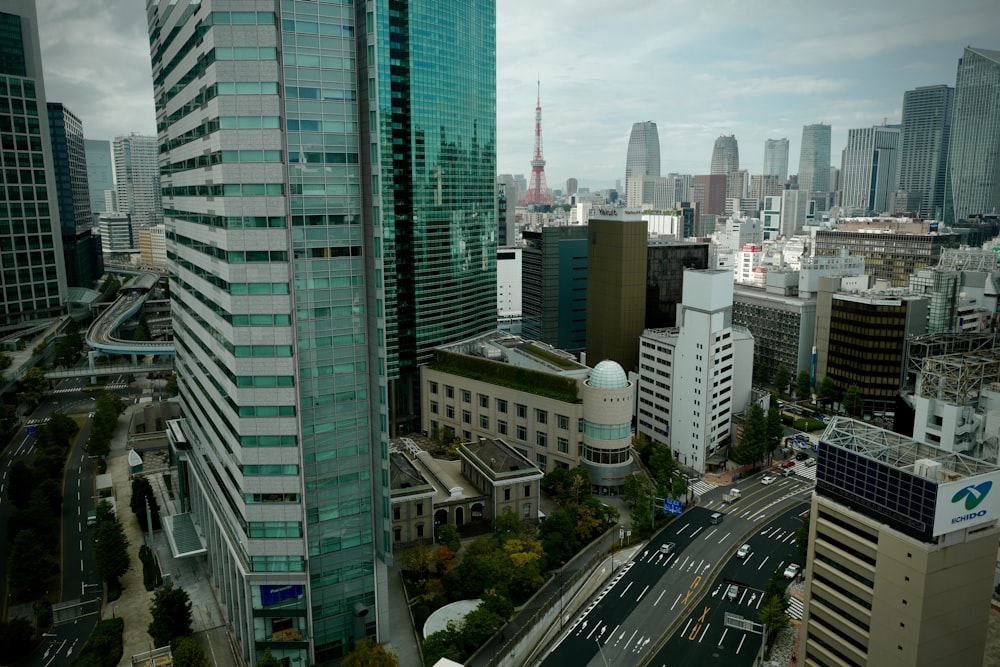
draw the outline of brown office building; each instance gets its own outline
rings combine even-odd
[[[647,261],[647,224],[639,212],[607,207],[593,211],[588,226],[587,333],[587,360],[610,360],[618,363],[628,372],[637,368],[639,340],[645,326]]]
[[[722,215],[725,211],[727,184],[727,176],[723,174],[713,174],[711,175],[696,175],[693,179],[693,189],[692,200],[700,204],[702,213],[709,214]],[[697,237],[715,230],[698,230]]]
[[[803,666],[950,667],[983,665],[998,540],[1000,536],[1000,469],[995,465],[928,445],[858,420],[835,416],[820,439],[816,486],[811,505],[803,622],[800,630],[798,664]]]

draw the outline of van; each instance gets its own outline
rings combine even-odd
[[[807,467],[815,466],[816,464],[816,459],[812,458],[810,458],[804,462]]]
[[[712,514],[710,518],[710,524],[715,525],[719,524],[722,520],[724,515],[718,512]]]

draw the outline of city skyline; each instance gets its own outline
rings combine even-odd
[[[641,119],[656,121],[661,137],[662,173],[708,174],[713,143],[720,134],[735,134],[751,173],[758,173],[766,138],[789,137],[789,173],[797,173],[802,125],[822,122],[832,126],[832,162],[836,163],[850,129],[900,122],[904,91],[923,86],[954,83],[957,63],[966,45],[988,49],[999,47],[989,29],[1000,19],[1000,12],[990,1],[964,0],[941,7],[930,1],[913,2],[904,18],[895,7],[856,2],[794,14],[795,4],[764,14],[750,6],[721,7],[627,4],[611,16],[584,2],[529,4],[523,0],[507,0],[497,6],[497,172],[531,174],[536,80],[540,77],[547,178],[558,190],[569,176],[579,179],[581,187],[610,187],[624,178],[625,158],[631,124]],[[50,100],[62,102],[81,118],[87,139],[108,139],[132,132],[155,134],[148,46],[143,5],[129,0],[38,0],[40,40]],[[766,35],[768,40],[746,39],[745,35]],[[739,26],[739,40],[727,26]]]

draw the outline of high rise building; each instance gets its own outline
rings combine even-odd
[[[767,139],[765,142],[763,172],[764,176],[776,176],[778,181],[783,181],[788,179],[788,163],[789,143],[787,138],[780,139]]]
[[[734,135],[722,135],[717,138],[714,144],[711,162],[710,174],[714,175],[719,174],[727,176],[733,172],[739,170],[739,156],[738,143]]]
[[[656,178],[660,177],[660,145],[656,123],[652,121],[635,122],[631,129],[626,158],[625,190],[626,194],[626,204],[631,207],[640,206],[649,199],[644,196],[644,185],[647,177]]]
[[[798,189],[810,194],[814,192],[828,192],[830,177],[831,155],[831,126],[822,123],[803,126],[798,173]]]
[[[526,339],[542,341],[560,349],[575,353],[585,350],[587,342],[587,288],[588,254],[586,225],[559,226],[545,225],[538,231],[523,231],[524,244],[522,252],[522,333]]]
[[[1000,51],[966,47],[958,65],[950,147],[949,174],[954,216],[954,220],[962,220],[970,215],[1000,212],[1000,105]]]
[[[135,228],[163,223],[159,166],[159,148],[157,137],[132,134],[115,137],[113,144],[113,150],[118,212],[130,215]],[[190,166],[183,165],[166,165],[167,169],[179,170],[212,163],[204,158],[193,157]]]
[[[997,546],[1000,497],[989,492],[1000,480],[1000,469],[995,465],[921,442],[863,421],[834,416],[819,440],[815,490],[811,502],[804,605],[798,657],[800,665],[891,665],[910,667],[984,664]]]
[[[720,174],[713,174],[709,175],[695,175],[692,184],[692,201],[697,202],[701,207],[701,211],[705,214],[711,214],[720,215],[724,213],[726,204],[727,176]],[[711,230],[697,230],[698,234],[710,233]]]
[[[579,184],[576,178],[571,177],[566,179],[566,196],[569,197],[575,195],[578,191]]]
[[[954,93],[954,88],[944,85],[936,85],[917,88],[904,93],[900,142],[899,175],[898,190],[908,193],[909,197],[919,203],[916,211],[921,217],[943,220],[945,191]]]
[[[895,188],[898,176],[898,166],[900,130],[898,126],[883,125],[849,130],[847,145],[843,154],[843,163],[841,168],[842,190],[841,206],[848,210],[882,213],[889,209],[891,193]],[[822,182],[828,182],[828,174]]]
[[[100,278],[103,271],[99,241],[92,236],[93,221],[87,174],[87,163],[84,144],[83,126],[79,118],[62,104],[49,102],[47,106],[54,165],[55,184],[58,194],[59,216],[68,286],[93,287],[93,283]]]
[[[87,167],[87,174],[92,216],[92,225],[96,226],[99,214],[103,212],[109,212],[105,204],[106,193],[114,191],[114,170],[112,158],[110,141],[85,139],[84,141]]]
[[[63,312],[67,291],[59,213],[39,42],[37,17],[34,0],[8,0],[0,8],[0,108],[4,109],[4,123],[0,124],[0,168],[4,169],[7,190],[0,198],[0,289],[2,297],[0,312],[0,328],[14,327],[42,319],[59,317]]]
[[[296,664],[328,663],[347,653],[359,638],[388,638],[386,570],[392,547],[388,444],[390,433],[419,421],[419,366],[438,347],[496,328],[496,156],[495,1],[424,0],[387,4],[213,0],[150,1],[148,11],[164,210],[182,421],[170,430],[183,483],[179,500],[191,513],[174,518],[177,525],[197,523],[232,632],[245,661],[254,663],[268,647],[277,658]]]

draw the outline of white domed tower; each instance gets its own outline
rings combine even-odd
[[[583,385],[584,449],[581,465],[589,472],[592,487],[601,487],[616,495],[624,483],[625,477],[633,471],[631,448],[633,406],[633,388],[623,368],[615,361],[605,360],[597,364]]]

